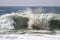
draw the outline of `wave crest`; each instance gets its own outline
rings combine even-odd
[[[24,20],[21,22],[21,20],[20,21],[21,23],[23,23],[24,26],[24,22],[23,21],[25,20],[24,18],[27,18],[28,20],[25,22],[27,26],[28,25],[27,29],[32,29],[35,28],[33,26],[35,26],[36,28],[39,28],[39,29],[49,29],[49,25],[50,23],[49,23],[51,20],[59,20],[60,21],[60,14],[54,14],[54,13],[46,13],[45,15],[44,13],[40,13],[40,14],[34,14],[31,9],[27,9],[26,11],[23,12],[23,13],[11,13],[11,14],[5,14],[5,15],[2,15],[0,16],[0,27],[1,29],[16,29],[14,28],[14,24],[16,24],[19,21],[19,18],[21,19],[24,19]],[[17,22],[15,22],[13,18],[20,17],[18,18]],[[22,25],[19,23],[19,25]],[[21,17],[21,18],[20,18]],[[15,19],[16,20],[16,19]],[[18,25],[18,24],[17,25]]]

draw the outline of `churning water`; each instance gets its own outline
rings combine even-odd
[[[11,40],[41,40],[39,39],[44,40],[55,40],[60,39],[58,35],[60,35],[60,34],[57,33],[60,33],[59,29],[60,31],[60,13],[59,15],[60,11],[60,7],[0,7],[0,15],[1,13],[0,18],[0,33],[1,35],[0,36],[1,40],[5,40],[3,39],[7,40],[5,39]],[[57,34],[56,36],[55,31],[55,29]],[[57,30],[58,30],[58,31],[57,32]],[[55,35],[52,35],[53,34]],[[34,38],[35,38],[36,39],[34,39]]]

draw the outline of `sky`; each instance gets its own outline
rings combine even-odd
[[[60,6],[60,0],[0,0],[0,6]]]

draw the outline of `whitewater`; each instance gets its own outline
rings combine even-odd
[[[60,14],[50,13],[45,13],[47,14],[42,13],[38,14],[34,14],[31,9],[29,9],[21,13],[14,13],[14,12],[10,14],[8,14],[8,13],[0,16],[0,40],[60,40],[60,33],[59,35],[60,31],[59,30],[55,32],[57,33],[52,34],[51,31],[47,31],[49,30],[49,26],[50,22],[49,24],[50,20],[56,20],[60,21]],[[16,25],[17,24],[18,26],[17,22],[13,21],[15,20],[13,19],[19,17],[23,17],[21,19],[27,18],[29,20],[26,22],[27,26],[25,30],[15,30],[15,28],[14,23]],[[37,27],[34,29],[36,29],[36,28],[40,30],[34,30],[33,27],[33,26]],[[25,20],[21,21],[24,22],[24,21]],[[44,29],[42,30],[39,29]],[[18,20],[19,20],[19,19],[18,18]],[[24,24],[24,23],[23,22],[23,24]],[[59,24],[59,23],[58,22],[58,24]],[[19,27],[20,27],[20,26],[19,25]]]

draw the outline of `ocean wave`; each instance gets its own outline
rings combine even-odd
[[[0,10],[1,11],[7,11],[5,10]]]
[[[47,29],[51,29],[51,27],[49,26],[50,25],[50,21],[52,21],[52,20],[57,20],[52,22],[56,22],[55,24],[53,25],[53,24],[51,24],[53,28],[54,25],[60,25],[59,21],[60,21],[60,14],[55,14],[55,13],[46,13],[45,15],[44,13],[40,13],[40,14],[34,14],[31,9],[27,9],[27,10],[21,13],[11,13],[11,14],[5,14],[0,16],[0,29],[4,29],[5,30],[5,29],[11,30],[11,29],[14,29],[17,28],[17,26],[18,26],[18,28],[21,28],[25,24],[25,25],[28,25],[26,26],[26,29],[31,29],[32,30],[32,29],[44,29],[47,30]],[[58,27],[56,26],[56,28],[55,29],[58,28],[59,26]],[[16,25],[18,25],[16,26]],[[15,18],[15,19],[14,19]],[[56,21],[57,21],[57,22]],[[54,30],[54,29],[53,29]]]

